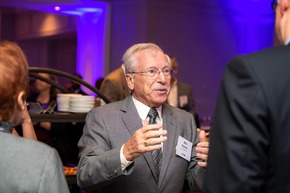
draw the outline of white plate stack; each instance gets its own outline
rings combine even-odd
[[[69,111],[75,113],[85,113],[89,111],[93,108],[94,108],[95,104],[95,98],[94,96],[90,96],[83,95],[79,96],[75,96],[70,98],[70,107]]]
[[[80,96],[82,95],[80,94],[57,94],[57,101],[58,107],[58,111],[65,112],[69,112],[70,110],[70,101],[71,97]]]

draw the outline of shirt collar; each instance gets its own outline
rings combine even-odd
[[[135,106],[140,117],[142,121],[146,120],[146,119],[148,115],[148,113],[151,107],[148,106],[144,104],[139,101],[132,95],[132,99]],[[156,109],[158,113],[159,118],[161,119],[162,117],[162,104],[160,107],[156,108]]]

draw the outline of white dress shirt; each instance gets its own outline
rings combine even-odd
[[[151,107],[145,105],[136,99],[132,95],[133,102],[136,108],[140,118],[142,121],[143,124],[145,120],[149,120],[148,113]],[[123,145],[120,151],[120,155],[121,165],[123,171],[132,163],[134,162],[132,161],[128,161],[124,156],[123,151],[124,145]],[[157,124],[163,123],[162,122],[162,104],[160,107],[156,108],[158,115],[156,119]],[[163,143],[162,144],[163,146]]]

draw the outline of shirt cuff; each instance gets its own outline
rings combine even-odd
[[[123,149],[124,145],[122,145],[120,152],[121,167],[121,168],[123,172],[132,162],[133,164],[133,161],[130,161],[126,160],[126,159],[123,154]]]

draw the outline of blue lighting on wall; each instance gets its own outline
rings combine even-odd
[[[231,54],[239,54],[248,53],[267,48],[272,47],[274,43],[274,14],[270,5],[272,0],[213,0],[199,1],[193,0],[197,5],[201,4],[200,8],[208,8],[213,9],[213,12],[220,11],[223,18],[217,18],[218,23],[204,23],[206,30],[213,30],[218,28],[223,29],[214,31],[212,36],[206,40],[210,41],[227,42],[233,50],[225,50],[227,56]],[[110,35],[106,29],[110,22],[107,16],[109,8],[109,4],[95,0],[73,0],[68,4],[59,2],[58,4],[46,3],[29,3],[33,1],[30,1],[20,4],[15,1],[10,0],[9,3],[11,6],[24,8],[53,13],[78,16],[78,25],[77,29],[78,37],[77,64],[76,71],[83,75],[85,81],[90,82],[92,86],[97,78],[104,76],[104,67],[106,64],[106,56],[107,51],[105,45],[107,41],[106,37]],[[219,19],[224,21],[219,23]],[[138,19],[139,15],[135,15]],[[219,49],[223,49],[222,45]]]
[[[77,6],[73,6],[69,5],[71,6],[55,6],[54,9],[57,12],[54,12],[60,14],[73,15],[80,16],[84,14],[91,13],[101,13],[103,12],[103,8],[95,7],[90,7],[86,5],[82,6],[78,5]],[[100,6],[102,5],[97,5]]]
[[[241,1],[235,0],[225,0],[223,1],[226,5],[231,11],[229,17],[232,17],[235,29],[235,34],[238,45],[238,53],[248,53],[267,48],[272,47],[274,43],[274,14],[272,9],[270,5],[272,0],[245,0]]]
[[[108,3],[94,0],[75,0],[64,2],[66,1],[57,1],[57,4],[54,4],[55,1],[48,2],[34,1],[16,1],[18,0],[10,1],[12,0],[5,1],[1,0],[0,4],[5,6],[12,7],[17,7],[25,9],[46,12],[56,14],[61,14],[74,16],[78,16],[77,31],[77,57],[76,72],[82,75],[84,80],[92,85],[94,85],[97,79],[104,76],[104,68],[108,59],[104,58],[106,57],[105,51],[107,50],[109,33],[108,29],[110,24],[109,20],[110,12],[110,8]],[[90,94],[94,93],[86,88],[83,89]]]
[[[69,15],[73,15],[78,16],[77,29],[77,59],[76,72],[82,75],[84,80],[92,85],[95,85],[95,81],[99,78],[104,76],[105,58],[105,48],[106,44],[105,40],[106,32],[106,26],[108,26],[107,16],[109,8],[108,7],[108,3],[94,2],[89,3],[91,4],[86,3],[83,5],[59,5],[54,7],[54,9],[57,13]],[[93,94],[88,88],[82,88],[88,93]]]

